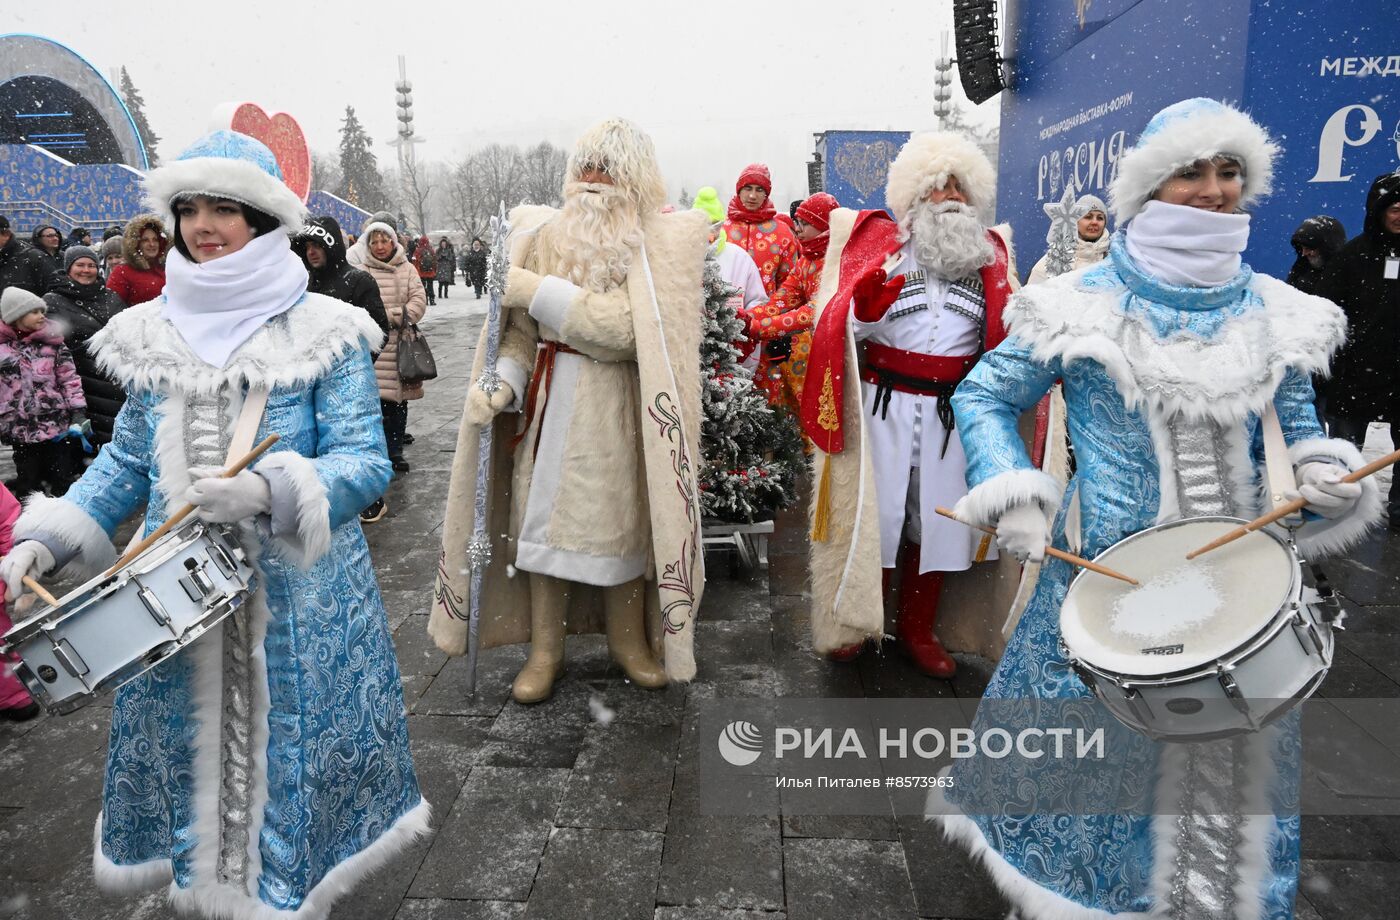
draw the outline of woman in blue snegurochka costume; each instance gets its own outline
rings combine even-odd
[[[370,351],[383,336],[361,310],[307,291],[307,273],[288,242],[305,218],[305,208],[284,184],[271,151],[244,135],[218,130],[145,178],[149,203],[174,229],[164,296],[120,314],[92,340],[102,364],[131,394],[117,419],[114,438],[65,498],[35,498],[15,527],[16,547],[0,567],[12,595],[23,577],[67,564],[93,573],[113,562],[112,532],[144,502],[147,534],[186,500],[205,521],[236,523],[259,575],[251,601],[181,653],[121,689],[114,698],[108,762],[93,857],[98,887],[121,894],[167,885],[175,907],[214,919],[324,918],[335,899],[426,831],[430,815],[412,765],[399,675],[372,564],[356,515],[382,492],[390,478]],[[217,479],[248,389],[271,390],[256,440],[275,432],[281,440],[251,468],[228,480]]]
[[[1313,409],[1311,375],[1324,372],[1345,335],[1345,316],[1332,302],[1305,295],[1242,264],[1251,204],[1268,192],[1277,148],[1258,124],[1233,108],[1205,98],[1172,104],[1152,118],[1135,147],[1122,157],[1110,193],[1119,230],[1103,263],[1023,289],[1005,308],[1010,338],[980,361],[952,400],[968,454],[969,493],[956,509],[966,520],[997,527],[1002,548],[1038,562],[1050,542],[1092,558],[1130,534],[1178,517],[1219,514],[1251,518],[1262,512],[1260,418],[1271,401],[1280,419],[1300,493],[1310,504],[1298,546],[1312,558],[1351,546],[1381,515],[1375,485],[1337,482],[1362,459],[1350,442],[1325,437]],[[1292,916],[1299,860],[1297,720],[1234,741],[1158,746],[1124,729],[1110,746],[1113,787],[1136,791],[1165,814],[1037,814],[1027,798],[1105,779],[1073,761],[964,760],[951,773],[956,785],[930,806],[947,833],[979,859],[1023,920],[1146,917],[1278,920]],[[1074,571],[1051,558],[983,699],[1020,701],[981,706],[977,720],[984,728],[1011,713],[1054,712],[1037,702],[1090,698],[1059,648],[1058,614]],[[1032,466],[1016,430],[1016,417],[1039,400],[1061,378],[1078,471],[1066,490]],[[1186,775],[1224,763],[1247,782],[1189,782]]]

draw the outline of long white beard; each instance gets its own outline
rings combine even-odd
[[[633,205],[615,185],[572,182],[565,186],[565,203],[559,216],[543,231],[555,253],[558,271],[575,284],[600,294],[624,283],[630,268],[633,250],[641,246],[643,239],[639,218]]]
[[[995,251],[985,228],[969,206],[950,201],[937,204],[919,202],[909,212],[902,223],[902,230],[913,242],[915,256],[920,265],[942,278],[956,280],[969,277],[995,260]]]

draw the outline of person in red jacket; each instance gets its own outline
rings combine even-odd
[[[755,378],[768,395],[771,402],[782,401],[796,413],[799,409],[810,347],[815,300],[820,283],[829,238],[829,214],[840,205],[833,196],[823,192],[806,199],[796,209],[796,221],[800,255],[795,269],[787,275],[778,291],[764,304],[754,307],[749,313],[748,335],[752,341],[765,343],[787,339],[791,344],[790,355],[784,360],[774,361],[765,348]]]
[[[744,168],[736,184],[736,193],[729,203],[724,229],[728,240],[748,252],[758,267],[767,294],[772,296],[796,265],[799,249],[796,237],[790,229],[776,220],[776,210],[769,198],[772,184],[768,169],[764,164],[754,163]]]
[[[130,307],[153,300],[163,292],[165,285],[165,255],[169,245],[168,235],[161,218],[154,214],[145,214],[132,219],[127,225],[123,235],[123,264],[114,267],[106,282],[106,287],[114,292]]]
[[[427,301],[429,306],[435,305],[434,282],[437,272],[436,256],[426,234],[419,237],[413,252],[412,261],[426,291]]]

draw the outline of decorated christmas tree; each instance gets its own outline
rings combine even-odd
[[[729,523],[750,523],[767,519],[796,499],[795,483],[805,464],[801,439],[795,417],[770,406],[762,393],[754,388],[750,370],[738,364],[740,353],[733,343],[741,337],[745,325],[736,312],[741,302],[740,291],[722,280],[718,261],[712,256],[706,260],[704,275],[705,306],[704,335],[701,346],[702,400],[702,463],[700,473],[701,503],[705,520]]]

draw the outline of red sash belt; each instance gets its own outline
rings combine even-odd
[[[980,354],[960,356],[936,356],[907,351],[867,341],[864,345],[864,360],[860,369],[861,379],[875,386],[871,413],[886,419],[892,391],[936,397],[936,414],[945,431],[939,457],[945,456],[955,421],[949,396],[980,358]]]
[[[868,341],[864,343],[864,359],[861,369],[861,378],[867,382],[882,385],[898,391],[923,395],[936,395],[961,381],[975,364],[981,355],[975,354],[960,356],[937,356],[908,351]]]
[[[580,352],[561,342],[553,341],[542,341],[538,344],[536,364],[532,373],[524,410],[524,423],[518,434],[514,437],[510,445],[512,451],[520,444],[530,429],[538,404],[541,429],[548,403],[548,396],[555,360],[558,353],[580,355]],[[542,381],[545,401],[539,402]],[[538,451],[538,437],[535,444],[536,453]]]

